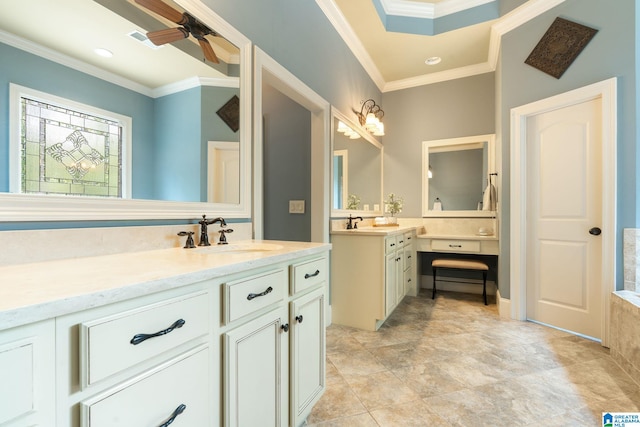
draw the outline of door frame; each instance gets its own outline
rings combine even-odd
[[[527,200],[527,119],[532,116],[600,98],[602,103],[602,197],[602,263],[602,345],[608,348],[609,336],[610,312],[609,308],[611,292],[615,291],[616,263],[616,184],[617,164],[616,160],[617,146],[617,78],[610,79],[511,109],[511,153],[510,162],[511,176],[510,199],[510,245],[511,249],[510,266],[510,283],[511,317],[518,320],[526,320],[526,302],[527,238],[526,232]]]
[[[254,68],[253,119],[254,137],[253,141],[254,163],[253,213],[254,239],[262,239],[264,223],[263,194],[263,148],[262,93],[263,83],[269,84],[311,112],[311,119],[311,242],[329,243],[330,184],[330,163],[332,158],[331,154],[330,133],[330,104],[285,68],[258,47],[254,47]]]

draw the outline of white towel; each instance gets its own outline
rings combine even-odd
[[[493,184],[489,183],[486,188],[483,195],[483,210],[490,211],[496,211],[497,194],[495,186]]]

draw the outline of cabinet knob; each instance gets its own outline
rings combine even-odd
[[[281,324],[281,328],[284,332],[288,332],[289,330],[289,324],[287,323],[282,325]]]
[[[299,315],[295,317],[295,319],[298,323],[302,323],[303,321],[303,316],[301,315]]]

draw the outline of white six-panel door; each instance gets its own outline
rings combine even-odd
[[[527,237],[527,305],[526,310],[528,319],[555,326],[598,339],[602,338],[602,237],[598,234],[602,224],[602,160],[601,99],[595,99],[531,116],[527,120]]]

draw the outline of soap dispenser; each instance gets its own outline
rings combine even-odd
[[[433,210],[436,211],[441,211],[443,210],[442,203],[439,198],[436,198],[433,205]]]

